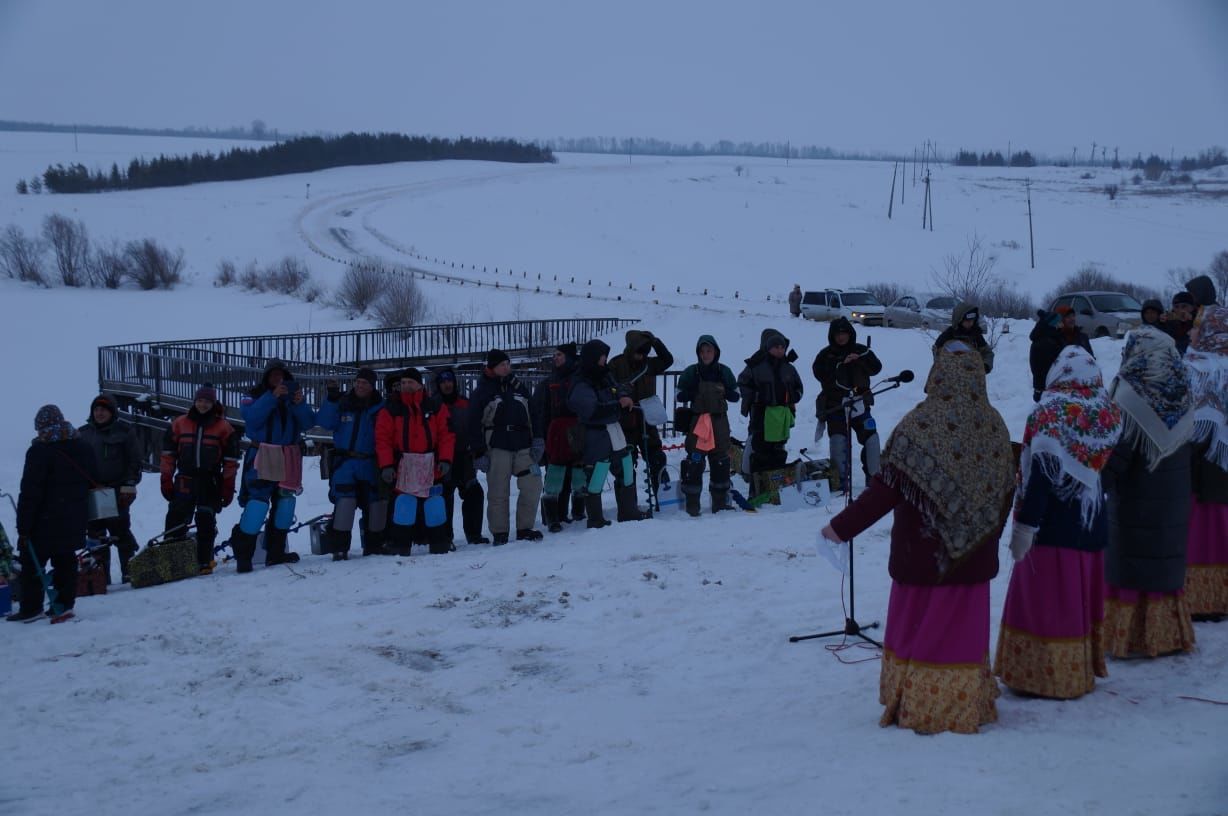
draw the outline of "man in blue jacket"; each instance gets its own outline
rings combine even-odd
[[[347,560],[352,541],[352,532],[357,510],[362,510],[362,524],[360,531],[363,555],[380,554],[387,515],[387,500],[379,495],[375,460],[374,433],[375,417],[385,404],[376,387],[377,373],[369,368],[360,368],[351,388],[343,394],[338,386],[330,384],[325,402],[320,408],[316,421],[320,427],[333,432],[333,448],[325,453],[330,462],[330,498],[334,506],[332,521],[326,534],[334,561]]]
[[[244,459],[240,505],[244,508],[238,531],[231,540],[239,573],[250,572],[258,534],[263,526],[265,530],[266,565],[298,562],[298,553],[287,552],[288,531],[294,520],[296,497],[302,486],[289,486],[285,478],[262,478],[256,466],[257,451],[264,445],[266,455],[280,457],[284,470],[271,463],[266,473],[278,473],[293,478],[296,458],[298,463],[298,478],[301,483],[301,454],[298,449],[302,435],[315,424],[315,414],[285,362],[275,359],[267,365],[261,382],[241,402],[241,414],[245,423],[244,434],[251,442]]]

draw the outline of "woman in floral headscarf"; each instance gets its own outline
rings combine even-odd
[[[1107,595],[1104,632],[1106,653],[1115,657],[1154,656],[1192,650],[1194,642],[1190,611],[1183,593],[1190,498],[1190,438],[1195,424],[1188,373],[1172,339],[1155,327],[1143,325],[1128,334],[1120,369],[1109,394],[1122,411],[1122,435],[1101,475],[1108,497],[1109,545],[1106,554]]]
[[[1106,677],[1102,631],[1104,612],[1104,557],[1108,536],[1100,475],[1121,433],[1121,413],[1106,393],[1098,364],[1082,347],[1071,346],[1064,349],[1048,372],[1043,395],[1027,420],[1020,460],[1011,552],[1015,560],[1001,622],[994,671],[1014,691],[1053,698],[1073,699],[1093,690],[1096,676]]]
[[[1198,325],[1191,333],[1191,345],[1183,358],[1190,375],[1193,396],[1195,424],[1191,474],[1193,495],[1189,523],[1185,585],[1186,599],[1194,620],[1222,620],[1228,613],[1228,308],[1207,305],[1201,312]]]
[[[892,580],[880,680],[880,702],[886,706],[879,725],[897,724],[921,733],[976,733],[980,725],[996,721],[997,688],[989,667],[989,582],[998,572],[997,544],[1009,512],[1014,489],[1013,460],[1008,431],[1000,415],[988,402],[984,369],[980,356],[962,342],[950,342],[937,355],[926,386],[926,398],[899,422],[884,449],[880,474],[872,478],[866,491],[822,531],[832,541],[848,541],[894,510],[889,568]]]

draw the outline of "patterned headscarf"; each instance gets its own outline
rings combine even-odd
[[[65,420],[61,410],[55,404],[48,404],[40,408],[36,415],[34,422],[38,440],[45,442],[51,442],[74,438],[77,434],[76,428]]]
[[[1103,499],[1100,472],[1109,459],[1121,433],[1121,412],[1106,394],[1100,369],[1093,357],[1079,346],[1065,347],[1048,372],[1044,394],[1029,416],[1024,433],[1020,459],[1017,500],[1021,502],[1035,461],[1053,483],[1059,499],[1080,499],[1082,525],[1089,530]]]
[[[988,402],[984,366],[979,354],[955,350],[964,345],[951,343],[937,355],[926,385],[926,398],[899,422],[887,443],[883,456],[882,479],[900,490],[909,502],[919,509],[944,546],[937,568],[942,575],[996,535],[1009,513],[1015,484],[1009,433],[1001,416]]]
[[[1191,343],[1183,359],[1189,374],[1194,408],[1194,441],[1210,443],[1205,458],[1228,471],[1228,308],[1217,306],[1207,306],[1202,309],[1198,319],[1196,341]]]
[[[1153,326],[1142,325],[1128,333],[1123,353],[1121,367],[1109,390],[1109,394],[1123,412],[1122,438],[1136,444],[1151,470],[1190,439],[1194,423],[1193,404],[1188,373],[1172,338]]]

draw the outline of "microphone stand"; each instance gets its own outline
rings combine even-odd
[[[874,629],[880,626],[878,620],[862,626],[856,619],[855,607],[854,552],[852,538],[847,542],[848,552],[848,570],[850,594],[849,609],[842,629],[804,635],[789,636],[789,643],[838,636],[853,636],[882,649],[882,644],[865,634],[866,630]],[[825,421],[826,417],[839,411],[843,412],[846,438],[846,461],[850,472],[845,482],[844,496],[846,509],[852,502],[852,412],[855,405],[870,396],[881,394],[899,387],[903,384],[898,377],[887,379],[887,384],[863,394],[850,394],[842,399],[841,406],[824,413],[819,417],[819,421]]]

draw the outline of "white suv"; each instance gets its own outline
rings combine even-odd
[[[842,316],[853,322],[865,325],[883,325],[884,317],[884,308],[869,291],[861,290],[826,289],[805,291],[802,299],[801,314],[804,318],[821,321],[829,321]]]

